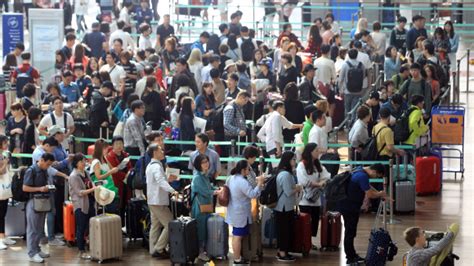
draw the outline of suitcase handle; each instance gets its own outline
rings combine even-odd
[[[385,199],[381,198],[377,213],[375,219],[374,224],[372,228],[376,230],[379,222],[380,217],[382,216],[383,224],[383,229],[386,230],[386,210]]]

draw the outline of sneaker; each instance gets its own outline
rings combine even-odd
[[[12,245],[16,244],[16,241],[9,238],[4,238],[3,241],[4,244],[7,245]]]
[[[48,241],[48,244],[51,246],[64,246],[65,244],[65,242],[61,240],[57,239],[55,239],[51,241]]]
[[[84,260],[91,260],[92,258],[90,255],[85,252],[81,252],[80,254],[80,258]]]
[[[6,244],[2,241],[0,241],[0,250],[6,250],[8,248]]]
[[[365,263],[365,258],[363,258],[358,255],[357,256],[355,259],[356,262],[359,263]]]
[[[55,235],[55,238],[60,240],[64,240],[64,234],[59,233]]]
[[[278,257],[278,261],[283,262],[294,262],[296,260],[293,256],[289,255],[287,255],[283,257],[280,256]]]
[[[41,258],[39,254],[36,254],[32,257],[30,257],[30,262],[39,263],[43,263],[44,261],[44,259],[42,257]]]
[[[233,263],[235,265],[248,265],[250,264],[249,261],[242,258],[241,259],[237,261],[238,260],[234,260]]]
[[[41,251],[37,254],[42,258],[49,258],[50,256],[50,254],[48,253],[46,253],[42,251]]]
[[[210,258],[203,252],[199,254],[198,259],[202,261],[206,262],[210,261]]]

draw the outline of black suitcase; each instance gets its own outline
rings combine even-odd
[[[138,199],[133,197],[129,202],[126,209],[126,228],[127,234],[130,240],[135,240],[139,238],[143,238],[144,222],[147,216],[148,212],[148,207],[146,200]]]
[[[169,248],[170,258],[172,265],[177,264],[185,264],[190,263],[194,264],[194,259],[198,256],[199,252],[197,230],[197,221],[189,217],[180,217],[169,223]]]

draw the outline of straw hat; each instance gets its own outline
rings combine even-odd
[[[108,189],[102,186],[97,186],[94,192],[94,196],[96,201],[99,205],[104,206],[110,204],[114,200],[115,196],[115,192]]]

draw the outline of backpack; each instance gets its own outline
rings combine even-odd
[[[242,61],[247,62],[249,62],[253,60],[255,47],[253,43],[252,38],[246,38],[248,39],[244,39],[241,45],[242,57]]]
[[[265,181],[265,184],[263,190],[262,190],[260,195],[259,200],[262,205],[266,205],[268,208],[272,208],[276,207],[277,204],[279,199],[283,193],[283,190],[278,196],[277,189],[277,176],[279,175],[272,175],[269,179]]]
[[[216,134],[216,136],[224,136],[224,121],[223,123],[224,117],[224,111],[226,106],[225,103],[217,107],[216,110],[212,116],[209,120],[210,128],[213,129]],[[233,106],[234,112],[234,118],[236,118],[236,111],[234,107]]]
[[[337,202],[343,200],[347,198],[347,188],[352,176],[352,173],[348,171],[338,174],[328,181],[324,189],[324,195],[327,202]]]
[[[28,201],[29,197],[29,193],[23,191],[23,186],[24,178],[26,171],[29,168],[25,167],[21,167],[20,171],[17,172],[13,175],[12,180],[11,186],[12,194],[12,199],[15,201],[20,202],[24,202]],[[32,175],[35,175],[35,171],[32,171]]]
[[[362,63],[360,61],[356,67],[355,67],[349,62],[345,62],[349,65],[350,69],[348,70],[347,77],[347,82],[346,86],[347,90],[351,93],[359,93],[362,91],[363,87],[364,75],[364,71],[362,67]]]
[[[416,108],[410,107],[409,109],[405,111],[402,115],[396,122],[394,128],[394,142],[396,143],[400,143],[406,141],[410,136],[412,132],[412,130],[410,130],[409,123],[409,117],[412,111],[416,110]]]
[[[212,34],[209,39],[207,43],[206,51],[211,51],[211,49],[214,53],[215,54],[219,54],[219,47],[221,43],[220,40],[219,36],[216,34]]]
[[[383,129],[387,128],[387,126],[384,126],[377,132],[375,136],[372,136],[366,144],[365,144],[363,149],[361,153],[362,160],[370,161],[377,160],[379,156],[379,153],[385,148],[386,144],[385,142],[379,151],[377,148],[377,138]]]
[[[131,182],[129,184],[131,185],[132,189],[145,190],[146,190],[146,176],[145,171],[147,166],[146,163],[145,156],[142,156],[136,163],[129,176]]]
[[[33,83],[34,81],[32,75],[33,67],[29,66],[29,67],[26,72],[22,72],[18,66],[16,69],[17,75],[16,82],[16,86],[17,98],[19,98],[23,97],[23,93],[22,91],[24,86],[29,83]]]

